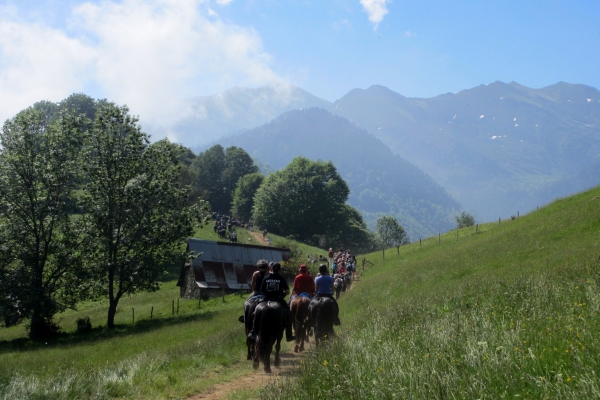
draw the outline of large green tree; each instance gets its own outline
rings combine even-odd
[[[244,221],[249,221],[252,216],[252,212],[254,204],[254,196],[264,180],[264,176],[260,173],[246,174],[238,180],[233,196],[231,213]]]
[[[54,333],[56,327],[51,320],[55,314],[68,308],[72,308],[85,292],[85,270],[81,268],[83,235],[81,221],[71,215],[72,207],[75,201],[74,191],[77,187],[80,167],[78,158],[85,118],[62,112],[57,116],[51,116],[52,107],[28,108],[5,123],[0,136],[2,147],[0,151],[0,236],[3,255],[0,260],[1,291],[4,298],[0,304],[5,322],[9,324],[26,317],[30,319],[29,334],[32,339],[42,339]]]
[[[83,154],[85,161],[84,168],[86,180],[84,203],[89,228],[88,233],[94,240],[90,257],[88,261],[103,282],[102,292],[108,296],[109,302],[107,325],[111,328],[115,326],[114,319],[118,304],[123,295],[144,291],[158,290],[159,280],[165,275],[163,266],[183,240],[192,234],[194,223],[200,220],[200,210],[198,206],[187,206],[189,188],[179,186],[180,164],[181,149],[165,140],[150,145],[148,136],[142,132],[137,119],[129,114],[128,108],[106,103],[98,108],[93,126],[86,136]]]
[[[258,172],[258,167],[254,165],[252,158],[242,149],[234,146],[225,149],[220,145],[216,145],[199,154],[194,160],[192,164],[198,174],[197,187],[203,198],[208,201],[213,211],[218,211],[222,213],[229,213],[233,195],[238,179],[242,176]]]
[[[339,211],[349,196],[349,187],[341,177],[332,162],[312,161],[303,157],[296,157],[285,169],[275,172],[267,177],[256,193],[253,217],[257,224],[261,225],[274,232],[285,235],[293,235],[302,240],[310,240],[313,236],[325,234],[332,225],[339,221]]]
[[[385,249],[391,247],[396,247],[399,254],[399,247],[407,241],[405,230],[395,218],[390,216],[381,216],[376,223],[376,229],[377,237],[383,253],[383,257],[385,257]]]

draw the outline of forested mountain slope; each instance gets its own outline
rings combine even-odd
[[[367,223],[373,228],[375,219],[384,213],[396,216],[412,240],[446,231],[454,226],[453,218],[460,205],[419,168],[396,155],[378,139],[341,117],[337,117],[322,109],[313,109],[289,111],[267,124],[235,136],[222,139],[218,142],[224,146],[237,146],[243,148],[253,157],[276,169],[284,168],[292,159],[300,155],[315,160],[332,161],[351,189],[349,204],[355,207],[365,215]]]

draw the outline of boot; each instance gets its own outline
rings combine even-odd
[[[293,341],[297,338],[293,334],[291,326],[287,326],[289,327],[286,327],[286,341],[288,342]]]

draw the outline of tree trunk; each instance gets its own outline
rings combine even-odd
[[[107,327],[111,329],[115,327],[114,318],[115,316],[118,303],[118,300],[114,299],[110,299],[110,302],[108,312]]]

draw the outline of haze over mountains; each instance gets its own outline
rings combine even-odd
[[[455,224],[453,217],[460,208],[459,204],[419,168],[396,155],[378,139],[349,121],[322,109],[311,108],[286,112],[270,123],[234,136],[223,138],[219,142],[223,147],[236,146],[243,148],[255,159],[266,161],[273,169],[282,169],[296,157],[303,156],[315,160],[331,160],[351,189],[348,203],[362,212],[368,225],[374,230],[376,218],[384,214],[395,216],[401,223],[412,240],[433,235],[453,228]]]
[[[349,120],[379,139],[396,154],[417,166],[430,176],[481,222],[526,212],[557,198],[600,184],[600,104],[600,91],[589,86],[560,83],[540,89],[531,89],[515,83],[495,82],[458,92],[425,99],[405,97],[382,86],[373,86],[365,90],[355,89],[332,104],[290,85],[281,94],[277,88],[234,89],[223,94],[195,100],[200,111],[187,125],[188,139],[181,140],[188,146],[199,145],[190,134],[210,131],[213,138],[265,124],[287,110],[318,106]],[[354,152],[352,142],[338,140],[336,149],[340,152]],[[259,161],[275,166],[272,152]],[[336,128],[331,124],[327,135],[336,138]]]

